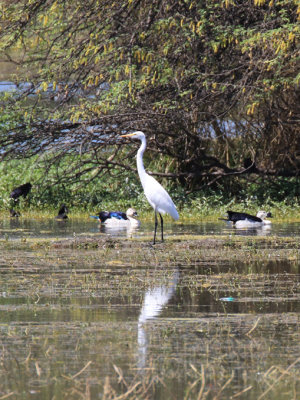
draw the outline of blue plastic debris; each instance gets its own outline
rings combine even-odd
[[[231,297],[224,297],[219,299],[220,301],[231,302],[237,300],[235,298]]]

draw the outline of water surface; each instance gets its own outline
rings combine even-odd
[[[62,221],[58,221],[53,218],[36,219],[19,217],[21,218],[5,218],[0,221],[0,237],[5,237],[11,239],[16,239],[29,237],[36,238],[68,238],[76,236],[85,236],[110,235],[116,237],[132,237],[141,238],[153,235],[154,223],[142,221],[140,229],[133,229],[121,227],[113,228],[107,227],[88,217],[85,219],[71,219]],[[273,236],[271,235],[290,237],[300,236],[300,222],[274,223],[270,226],[266,225],[258,228],[237,229],[230,224],[222,221],[209,222],[200,220],[198,223],[174,223],[166,222],[164,228],[166,236],[183,235],[230,235],[253,236]]]
[[[286,253],[281,253],[269,242],[270,250],[246,245],[241,251],[232,245],[230,238],[236,235],[250,236],[251,240],[240,238],[250,243],[254,234],[276,237],[299,237],[299,223],[274,224],[265,232],[257,230],[237,230],[220,221],[194,224],[166,223],[166,244],[150,245],[153,229],[152,223],[143,223],[139,230],[108,230],[93,220],[71,218],[66,221],[57,221],[51,218],[35,219],[22,217],[18,219],[3,218],[0,223],[0,316],[1,372],[0,398],[45,399],[152,399],[163,400],[239,398],[253,400],[261,398],[278,400],[296,398],[299,393],[300,339],[299,314],[300,310],[299,249],[290,246]],[[36,245],[34,239],[46,239],[56,243],[62,239],[79,238],[97,238],[104,241],[111,236],[120,239],[121,246],[92,249],[79,249]],[[220,246],[216,252],[208,248],[188,247],[189,238],[209,235],[217,238],[225,235],[228,246]],[[168,246],[168,238],[180,236],[179,249]],[[140,240],[123,241],[127,237]]]
[[[299,361],[299,316],[300,306],[299,283],[299,259],[278,259],[249,261],[245,258],[220,261],[206,259],[182,262],[160,263],[160,251],[164,252],[163,247],[153,248],[142,244],[134,250],[118,249],[90,250],[27,248],[6,251],[3,245],[0,257],[0,291],[1,395],[13,398],[32,399],[107,399],[122,398],[185,399],[243,398],[256,400],[267,391],[272,399],[289,399],[298,391],[299,377],[296,367]],[[28,235],[70,235],[78,225],[73,222],[56,226],[56,221],[49,221],[43,225],[24,220],[22,225]]]

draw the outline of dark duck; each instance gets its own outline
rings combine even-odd
[[[64,220],[68,219],[68,214],[67,216],[68,210],[68,209],[64,203],[60,208],[58,212],[58,215],[54,218],[57,220]]]
[[[241,212],[227,211],[227,219],[221,218],[223,220],[228,221],[233,223],[233,224],[236,228],[240,228],[257,227],[265,225],[270,225],[271,221],[265,219],[267,218],[271,218],[272,216],[270,212],[267,212],[262,210],[258,212],[256,216],[247,213]]]

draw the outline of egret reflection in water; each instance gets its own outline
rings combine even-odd
[[[164,285],[156,286],[154,288],[148,289],[145,293],[143,304],[140,313],[138,321],[138,367],[142,369],[146,367],[147,349],[148,343],[147,334],[145,330],[145,324],[150,320],[154,319],[158,317],[162,311],[164,306],[167,304],[174,294],[178,282],[179,276],[179,272],[177,268],[173,273],[168,284]]]

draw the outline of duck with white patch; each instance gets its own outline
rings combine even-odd
[[[239,228],[245,228],[258,227],[266,225],[271,225],[271,221],[270,221],[265,218],[271,218],[272,216],[270,212],[267,212],[262,210],[258,212],[256,216],[248,214],[248,213],[241,212],[227,211],[227,219],[221,218],[223,220],[227,221],[232,222],[234,227]]]
[[[140,221],[135,217],[137,217],[137,213],[135,209],[133,208],[129,208],[126,212],[126,213],[118,211],[112,212],[103,211],[99,213],[99,214],[95,216],[91,216],[91,218],[94,218],[99,220],[99,222],[107,226],[112,227],[118,228],[119,227],[131,227],[138,228],[140,225]]]

